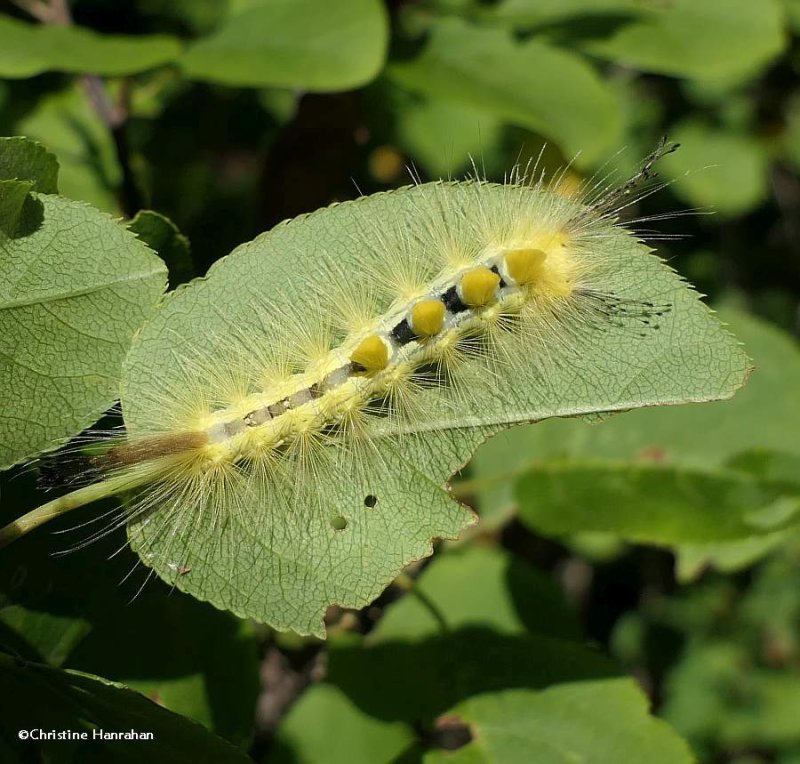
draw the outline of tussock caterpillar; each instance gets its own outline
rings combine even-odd
[[[434,537],[455,537],[475,516],[441,490],[481,441],[512,423],[728,396],[742,379],[747,361],[693,293],[618,220],[657,159],[673,147],[661,145],[636,176],[619,187],[591,186],[570,197],[554,192],[541,174],[517,172],[502,185],[477,180],[421,184],[336,205],[283,223],[219,261],[205,278],[176,289],[138,335],[126,359],[120,395],[126,428],[87,452],[56,456],[55,473],[74,489],[0,531],[5,543],[49,518],[102,497],[122,494],[125,506],[98,534],[123,523],[142,561],[174,585],[223,608],[285,628],[320,634],[326,605],[359,607],[375,597],[404,565],[429,553]],[[680,336],[692,326],[691,342]]]

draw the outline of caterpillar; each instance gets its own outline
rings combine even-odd
[[[619,218],[659,158],[675,147],[663,142],[634,177],[616,188],[598,183],[570,196],[555,192],[542,173],[516,171],[504,185],[479,180],[425,183],[340,204],[283,223],[215,264],[206,277],[176,289],[135,339],[124,365],[120,397],[126,431],[99,438],[92,449],[57,455],[43,475],[76,489],[0,530],[0,546],[55,515],[110,495],[124,496],[122,508],[99,533],[124,524],[138,556],[161,577],[223,608],[301,632],[321,633],[321,614],[328,603],[359,606],[376,595],[403,565],[430,552],[433,537],[453,537],[475,517],[441,489],[484,438],[516,422],[638,407],[650,379],[660,392],[652,404],[712,398],[699,374],[695,389],[670,379],[669,364],[703,367],[708,348],[727,341],[725,333],[676,275],[644,248]],[[707,322],[705,339],[696,346],[671,336],[676,315],[684,322]],[[720,370],[720,381],[736,375],[738,368]]]

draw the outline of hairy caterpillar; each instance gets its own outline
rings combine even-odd
[[[590,189],[570,199],[551,191],[541,175],[527,179],[519,172],[504,186],[475,181],[424,184],[335,206],[283,224],[220,261],[206,277],[175,291],[137,338],[126,361],[121,392],[126,432],[66,462],[66,482],[82,486],[0,531],[0,544],[53,516],[107,495],[125,494],[125,507],[111,525],[127,523],[130,541],[144,562],[169,581],[222,607],[284,627],[319,633],[325,604],[359,605],[375,596],[402,565],[429,552],[432,537],[455,535],[473,516],[439,489],[482,440],[510,423],[727,395],[726,383],[745,369],[741,356],[719,371],[710,394],[707,378],[692,386],[671,379],[670,363],[703,369],[713,348],[730,342],[718,324],[709,321],[702,341],[654,340],[659,333],[676,333],[673,321],[708,322],[705,309],[669,269],[645,253],[633,234],[618,224],[618,214],[658,157],[673,147],[662,145],[631,180],[617,188]]]

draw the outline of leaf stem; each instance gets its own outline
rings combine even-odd
[[[394,581],[396,585],[416,598],[425,608],[436,621],[442,633],[445,634],[449,633],[450,629],[445,617],[438,605],[426,594],[420,590],[416,584],[416,581],[405,573],[401,573]]]
[[[44,504],[31,511],[0,529],[0,549],[6,546],[47,522],[75,509],[95,501],[112,496],[135,487],[130,475],[120,475],[102,482],[92,484],[81,488]]]

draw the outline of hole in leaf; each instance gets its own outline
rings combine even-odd
[[[364,505],[369,508],[373,508],[377,505],[378,500],[377,496],[371,494],[364,497]]]
[[[339,531],[343,530],[347,527],[348,523],[347,519],[340,515],[332,518],[331,521],[331,527],[335,530]]]
[[[431,747],[446,750],[458,750],[473,741],[473,735],[470,726],[457,716],[441,716],[435,721],[433,729],[428,733],[426,743]]]

